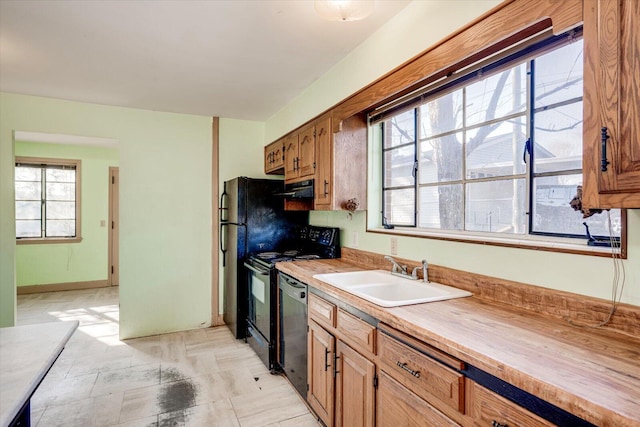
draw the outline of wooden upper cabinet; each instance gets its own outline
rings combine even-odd
[[[316,142],[317,164],[315,179],[315,210],[338,210],[345,209],[346,202],[352,199],[357,200],[359,206],[358,210],[366,209],[367,140],[367,125],[364,115],[356,115],[343,121],[340,132],[332,133],[332,119],[328,117],[321,119],[316,125]]]
[[[315,128],[312,126],[303,130],[299,133],[285,137],[285,170],[285,181],[289,182],[312,178],[315,171]]]
[[[299,175],[297,167],[297,159],[299,156],[298,135],[289,135],[284,140],[284,164],[285,180],[287,180],[298,177]]]
[[[304,178],[314,176],[316,164],[315,157],[315,127],[310,127],[299,134],[299,156],[297,162],[297,166],[300,178]]]
[[[583,177],[583,203],[586,208],[640,208],[640,75],[640,0],[593,0],[584,2],[584,104]]]
[[[315,182],[315,205],[316,209],[331,209],[333,180],[332,181],[333,161],[333,141],[331,129],[331,118],[327,117],[319,122],[316,127],[316,158],[317,164]]]
[[[265,163],[264,168],[265,174],[284,174],[284,139],[281,139],[270,144],[265,147],[264,159]]]

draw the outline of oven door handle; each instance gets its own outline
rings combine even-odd
[[[256,268],[253,266],[245,262],[244,265],[245,267],[254,272],[258,274],[265,275],[269,275],[269,271],[267,270],[263,270]]]

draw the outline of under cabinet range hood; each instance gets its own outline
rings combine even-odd
[[[286,199],[314,199],[314,179],[291,183],[285,184],[284,192],[277,193],[274,195],[282,197]]]

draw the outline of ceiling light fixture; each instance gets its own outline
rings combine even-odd
[[[314,0],[316,13],[326,20],[335,21],[355,21],[364,19],[372,13],[374,8],[374,0]]]

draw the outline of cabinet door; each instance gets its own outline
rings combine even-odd
[[[373,427],[375,419],[374,407],[375,403],[374,385],[375,365],[340,340],[337,344],[336,377],[336,416],[335,425],[339,427]]]
[[[334,398],[333,359],[335,348],[335,338],[315,322],[310,320],[309,322],[308,343],[308,383],[307,401],[327,427],[333,426],[334,404]]]
[[[284,148],[285,172],[285,181],[299,176],[299,170],[297,166],[299,154],[298,135],[295,135],[285,138]]]
[[[333,184],[332,179],[332,150],[333,146],[332,142],[331,123],[331,119],[327,118],[316,126],[316,166],[315,193],[315,204],[317,208],[331,209],[332,193]]]
[[[376,401],[376,408],[377,426],[382,427],[449,427],[460,426],[458,424],[444,415],[424,400],[420,398],[382,371],[379,373],[379,380]]]
[[[640,79],[638,75],[640,64],[640,2],[636,0],[598,0],[584,3],[584,49],[585,57],[584,80],[583,201],[586,207],[607,208],[640,208]],[[605,153],[609,164],[602,164]],[[606,127],[606,137],[601,131]]]
[[[303,131],[299,136],[299,150],[297,164],[297,168],[299,173],[299,177],[305,177],[314,175],[315,171],[315,127],[311,127]]]
[[[279,140],[265,147],[265,173],[269,174],[270,173],[281,172],[284,166],[284,155],[283,157],[284,142],[283,140]]]

